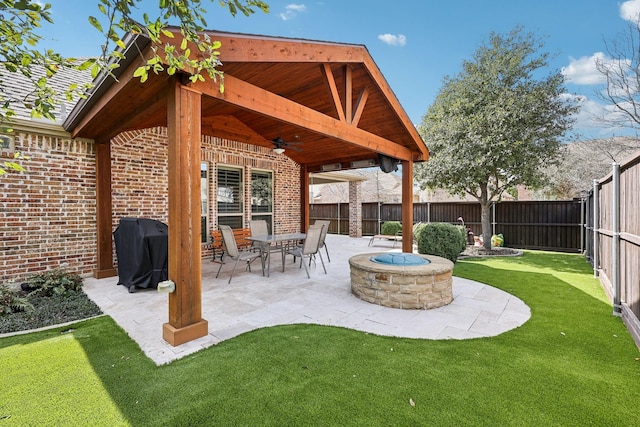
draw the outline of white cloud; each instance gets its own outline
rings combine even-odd
[[[563,74],[568,82],[580,85],[587,85],[602,84],[606,82],[605,76],[596,69],[596,62],[605,63],[609,61],[605,54],[601,52],[597,52],[589,57],[583,57],[576,59],[572,57],[569,58],[570,61],[568,66],[561,69],[562,74]]]
[[[386,44],[393,46],[405,46],[407,41],[406,36],[402,34],[395,35],[386,33],[388,34],[384,34],[378,35],[378,39],[385,43]]]
[[[620,12],[620,16],[625,20],[633,22],[637,22],[640,14],[640,0],[629,0],[621,3],[619,8]]]
[[[303,4],[290,4],[285,7],[285,11],[283,13],[279,13],[282,20],[289,20],[295,18],[298,13],[305,12],[307,7]]]

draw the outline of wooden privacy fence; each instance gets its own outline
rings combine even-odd
[[[586,208],[586,202],[581,199],[566,201],[521,201],[496,203],[492,207],[492,234],[503,234],[506,247],[547,250],[583,253],[585,245],[585,229],[584,225]],[[478,202],[452,202],[450,203],[414,203],[414,222],[447,222],[455,224],[461,224],[458,218],[463,218],[465,225],[476,235],[481,234],[481,210]],[[381,223],[388,221],[402,221],[402,204],[362,203],[362,235],[379,234]],[[321,219],[332,221],[329,232],[336,234],[349,234],[349,203],[338,204],[311,204],[310,209],[310,220]]]
[[[594,274],[599,278],[613,305],[614,314],[621,316],[637,343],[640,347],[640,152],[636,156],[620,164],[613,164],[612,172],[604,178],[594,181],[594,186],[586,201],[588,209],[586,218],[587,244],[585,255],[594,268]]]

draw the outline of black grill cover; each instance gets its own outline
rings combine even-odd
[[[119,285],[125,285],[132,293],[137,288],[157,288],[158,283],[168,279],[168,229],[167,225],[159,221],[143,218],[122,218],[117,229],[113,232],[118,263]]]

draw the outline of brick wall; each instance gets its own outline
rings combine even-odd
[[[111,148],[112,166],[113,221],[114,231],[122,217],[146,217],[168,223],[168,172],[166,128],[153,128],[123,133],[112,140]],[[217,226],[216,206],[217,202],[216,168],[218,164],[243,168],[244,185],[245,227],[251,217],[250,177],[252,169],[269,170],[274,173],[274,226],[277,233],[300,231],[300,166],[284,155],[277,155],[267,148],[213,137],[204,136],[202,143],[202,161],[208,162],[209,170],[209,218],[210,229]],[[202,256],[207,257],[211,256],[211,250],[204,244]]]
[[[73,140],[63,136],[47,136],[25,132],[17,132],[15,139],[17,150],[30,157],[20,162],[27,170],[21,173],[10,173],[0,177],[0,282],[59,266],[85,274],[90,272],[95,265],[95,242],[96,238],[95,203],[95,159],[93,142],[84,140]]]
[[[211,137],[203,137],[202,160],[209,162],[210,173],[209,178],[209,193],[210,205],[209,220],[213,227],[217,226],[215,213],[216,201],[216,168],[218,164],[229,166],[242,167],[244,171],[244,186],[245,226],[248,226],[248,221],[251,217],[251,197],[250,178],[252,169],[267,170],[273,171],[274,223],[274,229],[276,233],[300,232],[300,217],[301,213],[300,204],[301,197],[300,188],[300,169],[299,165],[286,156],[273,153],[272,149]]]
[[[21,162],[28,170],[23,173],[10,173],[0,178],[0,282],[58,266],[63,266],[84,275],[90,274],[96,266],[96,247],[95,158],[93,141],[72,140],[64,136],[45,136],[32,133],[17,133],[15,148],[31,158]],[[113,139],[111,144],[113,229],[117,227],[121,217],[143,217],[168,222],[168,182],[167,135],[166,128],[153,128],[142,130],[125,132]],[[203,137],[202,160],[209,162],[209,225],[216,226],[216,165],[221,164],[243,167],[245,179],[245,224],[251,216],[250,183],[251,169],[272,170],[274,175],[274,223],[276,232],[300,231],[300,166],[284,155],[276,155],[270,149],[211,137]],[[211,256],[206,244],[203,248],[203,257]]]

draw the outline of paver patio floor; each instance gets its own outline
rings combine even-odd
[[[257,261],[251,273],[239,265],[231,283],[227,283],[234,262],[224,264],[219,279],[215,278],[219,264],[203,258],[202,267],[202,318],[208,321],[208,335],[175,348],[162,339],[162,325],[168,321],[168,295],[159,293],[154,288],[131,293],[123,286],[117,286],[118,278],[86,279],[84,289],[88,295],[105,313],[113,318],[139,345],[144,353],[157,364],[164,364],[243,333],[260,328],[286,324],[307,323],[343,327],[379,335],[426,339],[466,339],[498,335],[520,326],[530,318],[530,309],[520,299],[493,287],[469,280],[453,277],[454,301],[447,306],[430,310],[406,310],[383,307],[365,302],[352,295],[348,260],[351,256],[362,253],[399,252],[392,242],[376,241],[374,246],[368,247],[369,239],[334,235],[327,235],[327,244],[332,262],[324,261],[328,272],[325,276],[319,261],[310,268],[311,279],[307,278],[304,269],[287,257],[284,274],[279,256],[272,256],[271,277],[263,277]]]

